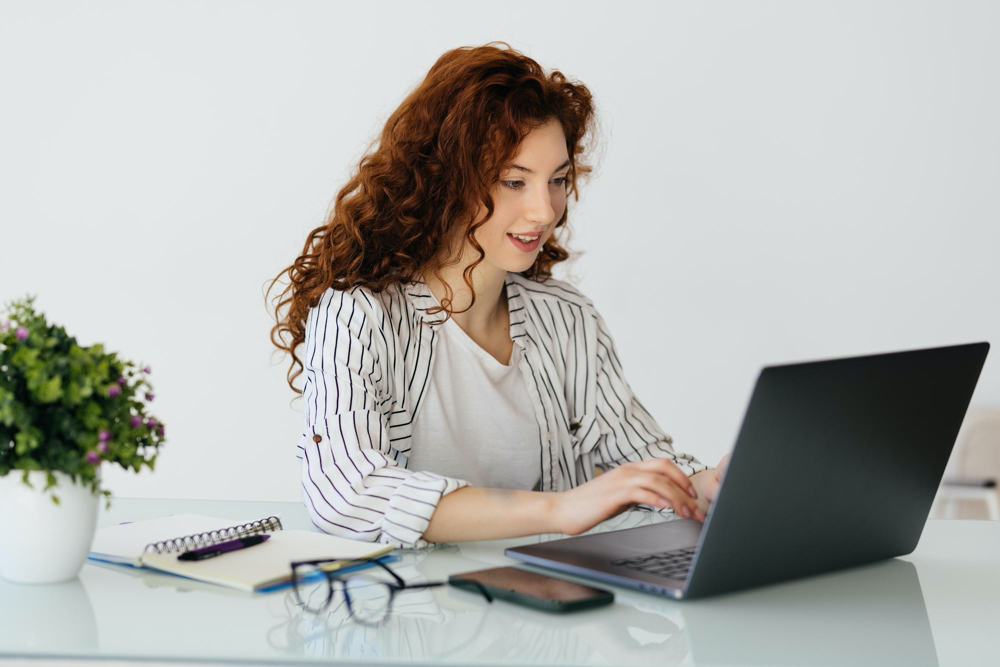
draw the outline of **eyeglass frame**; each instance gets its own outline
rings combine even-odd
[[[389,616],[396,593],[405,590],[414,590],[445,586],[448,582],[444,581],[409,584],[378,558],[370,558],[350,562],[349,567],[371,563],[382,567],[396,582],[379,582],[389,589],[389,596],[385,609],[385,615],[376,622],[367,621],[355,614],[346,582],[353,577],[363,575],[352,572],[347,576],[338,576],[338,570],[325,570],[319,565],[341,561],[344,559],[322,559],[291,562],[292,577],[291,581],[293,594],[296,602],[308,613],[320,614],[328,608],[334,597],[334,581],[339,582],[351,617],[358,622],[369,625],[376,625]],[[325,575],[328,590],[326,598],[321,606],[316,611],[303,602],[299,593],[297,568],[301,566],[313,566]],[[484,596],[489,604],[494,599],[483,585],[470,581],[468,583]]]

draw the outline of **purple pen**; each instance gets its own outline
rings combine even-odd
[[[270,535],[255,535],[250,537],[241,538],[185,552],[178,556],[178,560],[187,561],[196,561],[214,557],[224,553],[238,550],[259,544],[270,538]]]

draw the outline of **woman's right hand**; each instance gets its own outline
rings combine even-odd
[[[680,516],[704,522],[705,516],[697,506],[697,492],[687,476],[677,466],[667,459],[652,459],[644,461],[625,463],[601,474],[592,480],[572,489],[559,493],[556,499],[555,514],[557,531],[569,535],[577,535],[637,504],[644,504],[660,508],[672,508]]]

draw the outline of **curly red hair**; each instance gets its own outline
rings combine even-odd
[[[584,153],[583,139],[591,130],[596,118],[591,94],[584,85],[568,81],[559,70],[546,74],[537,62],[499,41],[476,47],[461,47],[444,53],[385,123],[377,149],[363,156],[356,173],[339,191],[325,222],[310,233],[300,256],[272,280],[266,294],[286,272],[291,280],[273,306],[277,323],[271,330],[271,341],[293,357],[286,379],[295,393],[302,394],[293,384],[303,367],[294,350],[305,340],[305,317],[329,287],[343,291],[360,285],[378,292],[393,284],[405,284],[437,272],[444,263],[441,253],[454,231],[464,229],[466,238],[481,256],[463,275],[472,292],[471,271],[485,256],[473,233],[495,212],[492,193],[527,133],[553,119],[559,120],[565,135],[570,162],[566,192],[579,198],[576,178],[592,170],[577,159]],[[550,277],[552,266],[570,257],[555,233],[546,242],[532,265],[523,275],[542,282]],[[568,208],[556,224],[557,232],[567,223]],[[450,317],[450,292],[440,308]],[[486,219],[474,219],[484,207]]]

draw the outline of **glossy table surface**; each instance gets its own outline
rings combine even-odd
[[[701,600],[679,602],[613,586],[617,601],[612,606],[559,616],[498,601],[491,605],[468,592],[446,587],[403,593],[395,602],[393,615],[378,627],[358,625],[340,604],[317,616],[298,609],[288,589],[268,594],[246,594],[169,575],[88,561],[75,581],[53,585],[19,585],[0,580],[0,656],[245,663],[335,662],[345,664],[439,663],[443,664],[730,665],[1000,665],[1000,523],[990,521],[930,520],[913,555],[837,573]],[[286,528],[312,529],[301,505],[290,503],[118,499],[100,517],[99,526],[189,512],[240,520],[279,515]],[[443,544],[426,549],[395,551],[402,558],[392,566],[409,582],[442,580],[452,573],[503,565],[527,567],[502,555],[505,547],[562,537],[549,535],[506,540]],[[634,510],[606,522],[594,530],[611,530],[667,520],[669,516]]]

